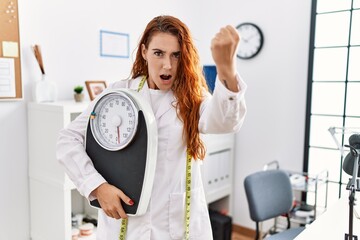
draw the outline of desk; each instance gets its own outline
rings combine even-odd
[[[346,196],[338,200],[333,206],[329,207],[327,211],[317,218],[312,224],[308,225],[304,231],[294,239],[297,240],[303,240],[316,239],[313,237],[318,237],[318,239],[329,240],[335,239],[338,240],[344,240],[345,233],[349,233],[349,226],[348,222],[349,216],[349,201],[346,193]],[[358,236],[360,239],[360,220],[354,216],[353,225],[353,234]],[[359,200],[355,201],[358,205],[354,207],[359,214]],[[355,194],[359,195],[359,191]]]

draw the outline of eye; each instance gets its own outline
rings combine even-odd
[[[172,54],[174,55],[173,56],[178,59],[180,58],[180,52],[176,52]]]
[[[155,51],[154,54],[156,56],[162,56],[163,54],[163,52],[161,51]]]

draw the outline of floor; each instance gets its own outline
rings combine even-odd
[[[230,240],[254,240],[254,239],[247,236],[241,235],[239,233],[233,232],[232,235],[232,239]]]

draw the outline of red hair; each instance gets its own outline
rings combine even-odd
[[[191,156],[195,159],[204,159],[206,151],[204,144],[200,138],[198,126],[200,115],[200,107],[202,100],[204,90],[208,90],[200,62],[199,56],[192,39],[191,33],[186,25],[177,18],[170,16],[158,16],[151,20],[146,27],[138,46],[136,58],[131,71],[132,79],[144,75],[149,78],[148,69],[146,63],[141,54],[141,46],[143,43],[147,49],[154,33],[160,32],[172,34],[177,37],[180,47],[180,57],[177,69],[176,78],[173,83],[172,90],[177,100],[175,104],[178,116],[184,125],[183,134],[185,138],[188,150]]]

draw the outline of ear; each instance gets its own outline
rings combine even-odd
[[[142,57],[145,58],[143,59],[147,61],[146,56],[146,54],[147,50],[145,45],[143,44],[141,44],[141,49]]]

